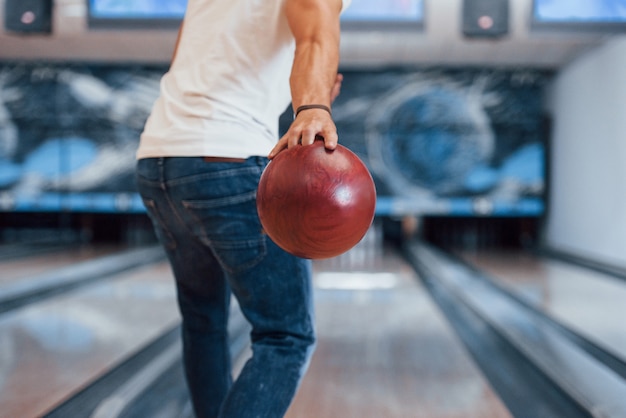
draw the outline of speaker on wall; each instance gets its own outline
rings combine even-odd
[[[52,0],[5,0],[5,30],[24,33],[50,33],[52,24]]]
[[[509,0],[463,0],[463,34],[468,37],[499,37],[508,33],[509,19]]]

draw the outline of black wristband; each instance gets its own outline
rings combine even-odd
[[[299,113],[305,110],[312,109],[321,109],[327,111],[331,116],[332,114],[331,109],[327,106],[319,104],[308,104],[310,105],[305,105],[299,106],[296,110],[294,114],[294,120],[298,115]]]

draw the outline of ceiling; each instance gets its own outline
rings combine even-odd
[[[425,26],[421,29],[393,29],[365,30],[345,29],[342,36],[341,53],[343,67],[366,68],[410,65],[449,66],[519,66],[557,69],[574,59],[579,55],[617,35],[593,33],[530,31],[531,0],[510,0],[509,33],[501,38],[489,39],[467,39],[460,33],[462,0],[425,0]],[[175,43],[176,31],[171,29],[157,30],[89,30],[86,21],[86,0],[56,0],[53,15],[53,33],[49,35],[24,36],[2,31],[0,35],[0,59],[51,60],[164,63],[169,62]],[[0,15],[4,9],[4,0],[0,0]]]

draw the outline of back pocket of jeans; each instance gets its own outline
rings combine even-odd
[[[254,266],[264,258],[267,252],[265,235],[261,233],[262,228],[256,212],[256,196],[253,192],[238,195],[205,200],[187,200],[182,202],[188,213],[193,220],[192,228],[194,232],[204,244],[210,247],[224,268],[231,273],[237,273]]]

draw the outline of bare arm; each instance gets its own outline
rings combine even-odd
[[[339,43],[340,33],[339,16],[342,5],[342,0],[286,0],[287,18],[296,43],[295,57],[290,78],[293,110],[303,105],[318,104],[330,107],[340,88],[342,77],[337,72],[339,60]],[[286,134],[282,137],[269,155],[270,159],[283,149],[300,144],[311,145],[317,136],[323,137],[327,149],[335,149],[338,139],[335,125],[330,114],[322,109],[309,109],[299,113]]]

